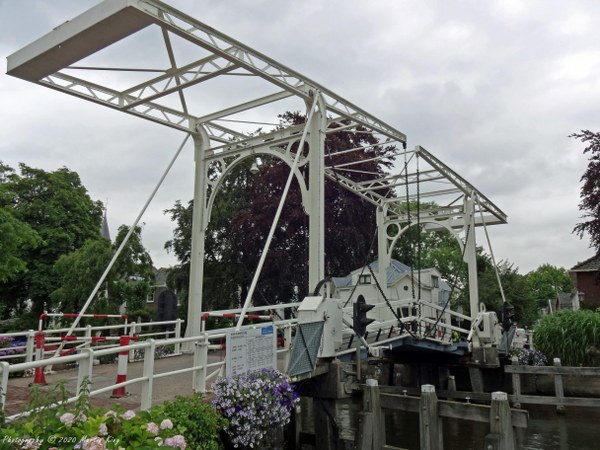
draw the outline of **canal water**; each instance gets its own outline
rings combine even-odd
[[[517,436],[518,449],[527,450],[600,450],[600,409],[584,408],[566,408],[565,415],[558,415],[553,407],[528,406],[529,416],[528,428],[519,432]],[[444,448],[448,450],[482,450],[485,436],[489,433],[489,425],[461,420],[443,419]],[[418,414],[401,412],[386,415],[386,443],[406,449],[419,450],[419,421]],[[338,401],[336,409],[336,422],[342,438],[353,441],[356,430],[358,414],[362,403],[354,399]]]

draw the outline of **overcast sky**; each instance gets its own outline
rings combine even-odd
[[[166,2],[331,89],[407,135],[409,148],[422,145],[473,184],[507,214],[509,223],[488,229],[496,258],[511,261],[524,274],[544,263],[568,268],[592,255],[587,238],[581,240],[571,233],[581,214],[578,210],[580,178],[587,164],[581,143],[566,136],[585,128],[599,131],[600,85],[600,1],[454,1],[394,0],[384,1],[332,0],[278,1],[175,1]],[[64,166],[79,173],[92,198],[107,202],[109,223],[113,237],[119,225],[132,223],[183,137],[183,133],[5,75],[6,64],[0,74],[0,160],[16,168],[19,162],[50,171]],[[0,0],[0,55],[7,56],[99,2],[90,0]],[[144,217],[143,240],[157,266],[173,265],[177,261],[163,250],[164,242],[172,236],[173,223],[161,212],[179,199],[186,203],[192,196],[192,153],[189,145]],[[478,229],[478,242],[484,245],[486,236]]]

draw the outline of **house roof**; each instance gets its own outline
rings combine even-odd
[[[411,271],[411,267],[397,260],[392,259],[390,264],[386,270],[386,279],[388,286],[392,285],[405,276],[409,275]],[[353,285],[352,282],[353,276],[361,272],[363,268],[360,268],[343,277],[332,277],[332,280],[337,288],[349,287]],[[379,267],[379,261],[376,260],[368,265],[374,273],[378,273]],[[440,289],[450,291],[450,286],[442,280],[440,280]],[[366,266],[365,268],[364,274],[370,274]],[[422,271],[431,270],[429,269],[425,269]]]
[[[578,263],[570,269],[570,272],[599,271],[600,269],[600,255],[596,255],[586,260]]]
[[[154,269],[155,271],[155,284],[158,286],[166,286],[166,282],[168,273],[170,269],[169,268],[161,267],[163,268]]]
[[[104,211],[101,227],[101,235],[102,237],[110,242],[111,241],[109,228],[107,218],[107,213],[105,208]]]

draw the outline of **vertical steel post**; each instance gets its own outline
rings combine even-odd
[[[205,249],[205,233],[207,224],[206,209],[206,184],[207,170],[204,152],[209,148],[210,143],[208,135],[204,128],[199,123],[193,136],[194,144],[195,174],[194,187],[194,204],[192,222],[192,235],[190,265],[190,277],[188,295],[188,321],[186,329],[186,337],[200,336],[200,326],[202,310],[203,276]]]
[[[287,371],[289,364],[291,353],[292,329],[291,325],[287,324],[284,329],[284,350],[282,365],[283,363],[283,371]]]
[[[43,331],[39,331],[35,333],[36,347],[36,361],[41,361],[44,359],[45,343],[45,335]],[[33,384],[47,385],[44,372],[45,369],[43,365],[35,368]]]
[[[25,362],[29,362],[33,361],[34,350],[35,344],[35,333],[31,328],[28,332],[27,336],[26,349],[26,353]]]
[[[136,322],[131,322],[128,335],[131,339],[135,337],[136,333]],[[134,350],[130,350],[132,351],[129,351],[128,358],[129,362],[133,362],[135,359],[135,354]],[[127,328],[123,329],[126,333],[127,329]]]
[[[128,361],[128,350],[123,350],[118,353],[117,375],[115,384],[119,384],[125,382],[127,377]],[[112,391],[111,398],[120,398],[129,395],[126,391],[126,386],[121,386],[116,388]],[[130,342],[130,335],[121,335],[119,342],[119,346],[122,347],[128,346]]]
[[[8,362],[4,361],[0,361],[0,416],[3,413],[6,401],[8,385],[10,366]]]
[[[154,364],[155,352],[155,340],[150,338],[147,342],[149,345],[145,347],[144,352],[143,375],[144,381],[142,382],[141,393],[141,401],[140,410],[146,410],[150,409],[152,405],[153,389]]]
[[[476,238],[474,218],[474,201],[473,194],[465,197],[464,210],[465,210],[464,221],[464,228],[466,233],[466,237],[464,259],[468,266],[468,280],[469,288],[470,310],[470,316],[474,321],[479,311],[478,283],[476,253]]]
[[[310,118],[307,125],[309,132],[307,139],[309,147],[309,178],[308,182],[309,202],[308,212],[309,216],[309,264],[308,291],[312,292],[320,281],[325,278],[325,269],[324,218],[325,190],[324,186],[325,178],[324,166],[326,118],[325,111],[325,103],[321,94],[315,91],[317,97],[317,108],[311,116],[309,111],[306,116]],[[307,108],[312,108],[312,101],[307,102]]]
[[[380,303],[384,303],[385,299],[383,295],[387,298],[389,298],[387,278],[387,269],[391,262],[390,252],[388,249],[388,239],[385,220],[387,209],[387,204],[376,208],[376,218],[378,238],[378,262],[379,266],[378,275],[378,279],[379,285],[383,294],[378,290],[378,298]],[[379,308],[377,313],[380,320],[385,320],[387,312],[384,308]]]
[[[87,377],[88,383],[91,383],[93,366],[94,352],[91,348],[81,348],[81,354],[85,354],[86,358],[79,361],[77,384],[77,390],[76,394],[81,395],[85,380]]]
[[[85,341],[84,346],[86,348],[91,348],[92,338],[92,329],[91,325],[88,324],[85,329],[84,337]]]
[[[181,327],[182,319],[177,318],[179,319],[176,319],[175,328],[175,339],[177,339],[181,338]],[[174,354],[177,355],[181,353],[181,344],[182,343],[178,342],[174,345]]]
[[[206,393],[206,387],[207,367],[208,361],[208,335],[205,333],[201,339],[195,342],[194,349],[193,364],[196,369],[193,372],[193,390],[197,393]]]

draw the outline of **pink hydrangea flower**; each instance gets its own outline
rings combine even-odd
[[[41,446],[41,442],[36,439],[32,438],[26,438],[28,439],[24,439],[21,449],[28,450],[37,450]]]
[[[73,424],[75,420],[75,415],[71,413],[65,413],[60,417],[60,421],[67,427],[71,427]]]
[[[175,435],[175,436],[167,438],[164,441],[164,445],[167,446],[171,447],[178,448],[181,450],[185,450],[186,446],[185,438],[181,435]]]
[[[129,420],[135,417],[135,412],[131,410],[128,410],[122,414],[121,417],[125,420]]]
[[[173,428],[173,424],[171,420],[169,419],[165,419],[161,422],[160,427],[162,429],[171,429]]]
[[[101,436],[106,436],[108,433],[108,429],[106,424],[105,423],[101,423],[99,426],[99,429],[98,434]]]
[[[146,425],[146,427],[147,431],[154,435],[158,435],[160,431],[158,426],[156,423],[152,422],[151,422]]]
[[[86,439],[83,446],[83,449],[88,450],[106,450],[106,443],[103,437],[94,437],[92,438]]]

